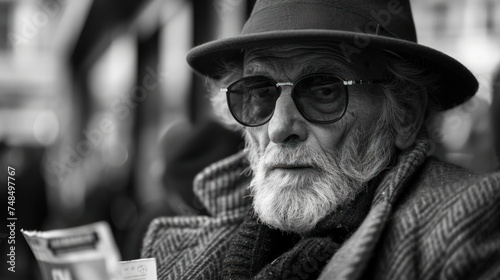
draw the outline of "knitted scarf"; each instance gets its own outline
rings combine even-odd
[[[302,236],[273,229],[259,222],[254,212],[250,212],[234,238],[227,252],[223,266],[223,279],[239,280],[248,279],[260,280],[285,279],[317,279],[323,268],[335,253],[343,242],[357,229],[368,213],[375,188],[371,183],[369,188],[358,195],[353,201],[342,206],[321,220],[311,232]]]

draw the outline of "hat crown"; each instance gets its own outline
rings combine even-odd
[[[257,0],[251,14],[242,31],[242,35],[261,33],[270,31],[297,30],[303,29],[326,30],[344,32],[352,32],[384,36],[401,39],[413,42],[417,41],[415,28],[409,0],[281,0]]]

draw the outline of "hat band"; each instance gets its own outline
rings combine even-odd
[[[242,35],[260,33],[270,31],[308,29],[342,31],[361,33],[397,38],[416,42],[416,35],[413,24],[409,23],[414,29],[396,30],[402,26],[408,26],[402,20],[409,21],[401,15],[401,10],[395,10],[388,7],[366,11],[367,7],[362,7],[363,11],[358,9],[357,11],[352,7],[347,8],[325,3],[318,2],[314,3],[300,2],[286,2],[286,3],[271,5],[253,12],[251,16],[246,23],[242,31]],[[362,16],[360,14],[370,15],[373,18]],[[397,23],[398,26],[391,26],[391,22]]]

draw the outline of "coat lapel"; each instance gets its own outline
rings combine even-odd
[[[384,229],[392,213],[392,207],[400,194],[408,184],[407,183],[425,159],[430,149],[430,144],[426,137],[420,137],[413,149],[401,154],[398,159],[398,163],[388,172],[376,190],[371,209],[367,216],[356,232],[346,241],[329,262],[318,279],[322,280],[337,279],[360,279],[363,274]]]

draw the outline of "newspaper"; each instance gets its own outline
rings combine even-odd
[[[118,263],[120,260],[120,255],[110,229],[109,225],[105,222],[99,222],[79,227],[42,232],[21,230],[38,262],[44,280],[120,280],[118,273]]]

